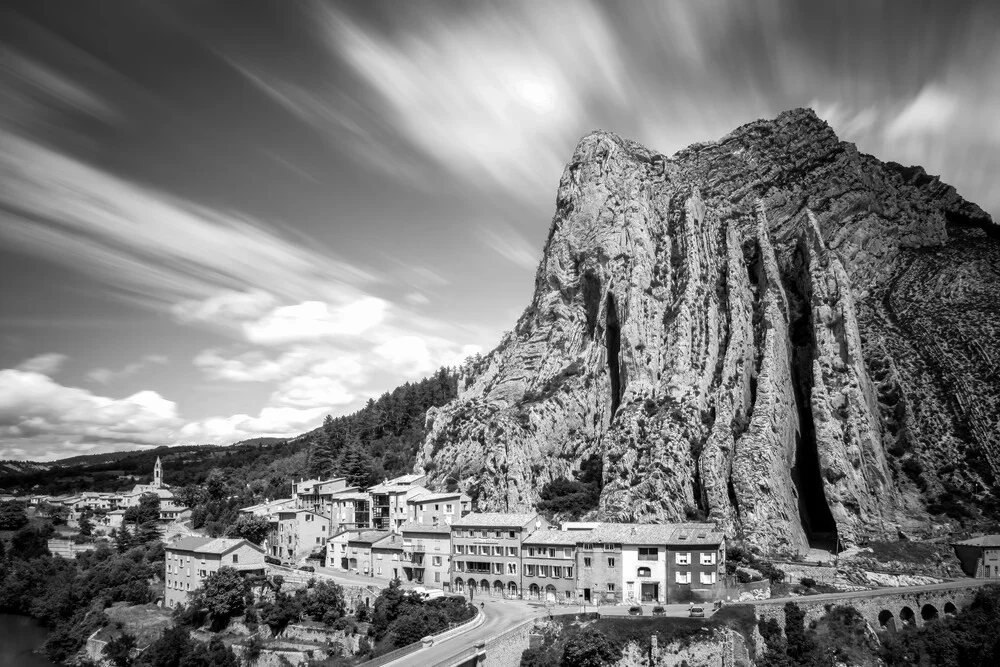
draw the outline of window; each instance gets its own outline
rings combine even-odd
[[[516,563],[508,563],[507,566],[507,574],[510,575],[516,575],[517,573],[517,567]]]
[[[481,545],[480,548],[480,554],[483,555],[489,555],[490,553],[490,548],[489,546]]]
[[[465,570],[465,563],[461,561],[457,561],[456,560],[455,565],[456,570],[460,572],[464,572]]]
[[[494,563],[493,566],[493,573],[496,574],[502,574],[503,572],[503,563]]]
[[[549,575],[549,566],[545,565],[541,565],[538,567],[539,571],[539,576],[542,577],[548,577]]]
[[[714,565],[716,562],[716,555],[713,551],[712,553],[702,553],[700,556],[700,565]]]
[[[639,547],[638,552],[638,560],[643,561],[653,561],[658,560],[658,547]]]
[[[675,556],[675,560],[676,564],[681,565],[690,565],[690,553],[677,553]]]
[[[535,555],[535,549],[532,547],[528,547],[527,552],[528,557],[534,557]]]
[[[503,547],[498,546],[494,546],[493,549],[493,555],[498,556],[502,556],[503,554]]]
[[[435,572],[434,575],[434,579],[435,583],[439,583],[441,580],[440,575],[441,577],[441,572]]]
[[[591,557],[584,557],[584,567],[588,568],[592,567],[591,561]]]
[[[700,583],[705,584],[716,584],[716,572],[702,572],[700,575]]]
[[[507,547],[507,556],[512,557],[516,557],[517,555],[517,548],[515,547]]]
[[[570,579],[574,578],[573,577],[573,567],[569,566],[568,566],[564,568],[564,574],[565,578]]]
[[[648,567],[639,567],[637,571],[637,576],[641,578],[644,577],[651,577],[651,569]]]
[[[570,548],[564,548],[563,553],[564,557],[567,558],[572,558],[573,554],[572,549]]]
[[[320,544],[321,543],[321,539],[320,537],[316,537],[315,540],[316,544]]]
[[[548,555],[551,559],[556,557],[556,552],[555,548],[550,548],[548,551]]]
[[[439,511],[439,504],[435,504],[434,506],[434,510],[437,511]]]
[[[676,583],[681,584],[691,584],[691,572],[676,572],[675,577]]]
[[[509,539],[514,539],[516,538],[516,534],[515,531],[509,531],[508,536]]]
[[[435,566],[440,566],[442,561],[441,560],[441,556],[433,556],[432,559],[432,564]]]
[[[608,583],[607,586],[607,591],[610,592],[614,592],[615,590],[615,584],[613,583]]]
[[[453,505],[451,504],[446,504],[445,508],[445,512],[448,514],[452,514],[453,512]]]
[[[502,537],[502,531],[496,531],[495,533],[495,537],[498,538],[498,539]]]
[[[454,536],[457,537],[464,537],[464,531],[456,529],[454,532]]]
[[[524,572],[525,576],[531,577],[535,576],[535,565],[531,564],[526,564]]]
[[[616,567],[616,559],[614,558],[609,558],[607,559],[608,565],[608,567],[612,568]]]

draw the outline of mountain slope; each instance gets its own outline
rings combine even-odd
[[[572,472],[591,453],[603,458],[602,516],[616,519],[675,520],[700,510],[761,551],[802,552],[811,543],[856,543],[895,536],[926,523],[926,505],[993,503],[1000,463],[1000,382],[997,351],[1000,346],[1000,234],[988,215],[922,169],[881,162],[843,142],[810,110],[796,110],[742,127],[715,143],[695,145],[669,158],[611,134],[599,131],[583,137],[561,179],[555,214],[529,308],[495,350],[465,372],[456,401],[428,413],[430,430],[417,463],[438,483],[457,478],[487,509],[521,510],[532,506],[543,483]]]

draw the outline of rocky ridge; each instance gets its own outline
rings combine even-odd
[[[771,553],[805,552],[810,542],[852,545],[920,529],[928,523],[927,505],[980,506],[997,498],[1000,448],[1000,229],[985,212],[921,169],[882,162],[842,141],[810,110],[798,109],[741,127],[717,142],[694,145],[669,158],[605,131],[583,137],[561,179],[553,219],[530,305],[496,349],[464,370],[457,400],[428,413],[429,432],[417,462],[435,484],[454,481],[477,494],[482,509],[515,511],[533,506],[544,483],[576,470],[583,459],[597,453],[605,464],[600,516],[616,520],[672,521],[703,514],[754,548]]]

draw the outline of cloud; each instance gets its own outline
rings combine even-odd
[[[243,330],[249,342],[270,345],[309,340],[317,340],[349,336],[358,336],[383,322],[388,304],[384,301],[373,297],[365,297],[337,308],[321,301],[309,301],[294,305],[277,308],[258,320],[243,324]]]
[[[428,305],[430,303],[430,299],[425,295],[419,292],[413,292],[405,295],[404,299],[410,304],[418,306]]]
[[[18,370],[50,376],[58,372],[68,358],[67,355],[59,353],[45,353],[26,360],[17,366]]]
[[[74,452],[77,445],[98,443],[111,444],[119,448],[123,445],[155,445],[169,442],[175,428],[180,426],[175,404],[152,391],[142,391],[122,399],[103,397],[82,389],[60,385],[42,373],[13,369],[0,370],[0,443],[0,458],[5,457],[5,447],[16,445],[29,453],[32,458],[45,457],[55,451],[64,454]]]
[[[13,133],[0,124],[0,169],[5,175],[0,181],[0,240],[8,247],[51,259],[91,275],[133,299],[189,320],[223,320],[235,313],[245,316],[262,313],[280,301],[302,301],[320,296],[331,301],[358,299],[360,287],[380,281],[377,275],[321,251],[292,242],[262,222],[232,213],[213,210],[120,179]]]
[[[919,93],[885,128],[886,136],[889,140],[897,140],[907,137],[941,133],[949,128],[956,113],[960,107],[960,100],[937,84],[927,84]]]
[[[86,375],[87,379],[98,384],[106,384],[112,380],[119,379],[131,376],[152,365],[166,365],[170,360],[164,355],[153,354],[146,355],[139,360],[126,365],[118,370],[114,370],[102,367],[91,370]]]
[[[481,236],[487,244],[500,255],[509,261],[523,268],[531,270],[536,269],[541,259],[542,251],[531,244],[512,228],[508,225],[500,224],[488,227],[484,226],[480,229]]]

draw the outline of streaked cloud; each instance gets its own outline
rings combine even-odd
[[[481,227],[480,234],[485,243],[506,260],[525,269],[533,270],[537,268],[542,256],[542,249],[534,246],[510,226],[502,223],[496,223],[491,225]]]
[[[106,384],[114,380],[120,379],[132,376],[138,373],[142,370],[154,365],[164,365],[169,363],[169,359],[164,355],[153,354],[146,355],[137,361],[128,364],[116,370],[103,367],[93,369],[86,374],[86,378],[92,382],[99,384]]]

